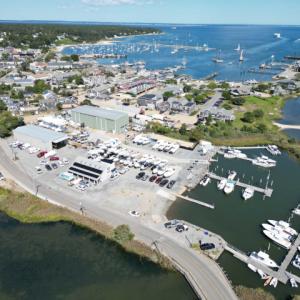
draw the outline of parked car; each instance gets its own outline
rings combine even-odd
[[[141,181],[146,181],[149,177],[146,173],[141,179],[143,180]]]
[[[203,243],[203,245],[200,241],[200,249],[203,250],[211,250],[215,248],[215,245],[212,243]]]
[[[175,219],[170,221],[169,221],[164,224],[165,227],[169,229],[170,228],[176,227],[176,226],[180,224],[180,221]]]
[[[51,156],[50,159],[50,161],[58,161],[59,159],[59,157],[55,156]]]
[[[167,183],[168,185],[169,180],[165,179],[164,179],[160,182],[159,186],[162,187],[164,187]]]
[[[134,210],[133,211],[129,211],[129,215],[133,216],[134,217],[139,217],[140,215],[140,213]]]
[[[174,180],[172,180],[168,183],[167,188],[170,189],[175,185],[176,181]]]
[[[52,163],[51,166],[53,169],[57,169],[58,167],[59,166],[55,163]]]
[[[37,166],[35,168],[38,174],[41,174],[42,172],[42,171],[41,167]]]
[[[139,175],[135,176],[137,177],[135,178],[139,180],[140,179],[142,179],[142,178],[145,174],[145,172],[141,172],[137,174]]]
[[[5,179],[4,175],[0,172],[0,181],[1,181]]]
[[[157,178],[157,177],[158,176],[155,175],[151,176],[149,180],[150,182],[154,182]]]
[[[46,151],[40,151],[37,155],[38,159],[39,158],[45,157],[43,156],[48,152]]]
[[[65,165],[68,165],[69,164],[69,160],[67,158],[63,158],[62,160]]]
[[[156,184],[158,184],[162,181],[163,177],[158,177],[155,181]]]
[[[187,225],[183,224],[178,224],[180,225],[177,225],[175,229],[176,231],[181,233],[181,232],[185,231],[189,231],[187,230],[189,229]]]
[[[52,168],[49,164],[45,164],[45,167],[47,171],[51,171],[52,169]]]

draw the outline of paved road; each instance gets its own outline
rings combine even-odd
[[[286,129],[293,129],[300,130],[300,125],[296,125],[290,124],[292,125],[287,124],[283,124],[274,122],[274,125],[278,126],[279,128],[283,130]]]
[[[182,272],[186,274],[202,299],[215,300],[234,300],[238,299],[235,294],[225,276],[217,264],[204,255],[197,254],[195,251],[178,243],[176,239],[166,235],[163,231],[141,223],[139,219],[110,210],[105,207],[101,207],[94,203],[84,203],[87,215],[105,222],[113,226],[124,224],[128,224],[135,235],[137,239],[151,246],[156,245],[159,250],[174,261]],[[13,179],[30,193],[35,194],[36,188],[31,178],[18,167],[18,162],[15,162],[0,148],[0,165],[4,175]],[[52,189],[50,186],[40,186],[38,196],[56,204],[61,205],[78,212],[80,200],[80,193],[77,198],[66,193]]]

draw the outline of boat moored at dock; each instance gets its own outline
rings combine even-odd
[[[270,259],[269,255],[266,253],[262,251],[258,251],[260,252],[252,252],[249,257],[253,260],[263,264],[269,267],[274,268],[278,268],[278,266],[274,260]]]
[[[286,249],[290,249],[291,245],[291,242],[287,241],[286,239],[282,238],[280,234],[273,232],[271,232],[267,230],[263,230],[264,235],[265,235],[270,239],[280,246]]]
[[[252,187],[247,187],[243,192],[242,196],[244,200],[247,200],[253,197],[254,195],[254,189],[250,188]]]
[[[283,231],[291,235],[296,235],[294,236],[298,235],[298,233],[295,229],[291,228],[289,223],[286,222],[281,220],[279,221],[272,220],[268,220],[268,224],[269,223],[275,227],[281,228]]]

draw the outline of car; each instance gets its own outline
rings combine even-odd
[[[46,160],[42,160],[41,162],[40,160],[40,165],[46,165],[47,163],[47,161]]]
[[[39,158],[45,157],[43,156],[48,152],[46,151],[40,151],[37,155],[38,159]]]
[[[52,163],[51,166],[53,169],[57,169],[58,167],[59,166],[55,163]]]
[[[175,185],[176,181],[174,180],[172,180],[168,183],[167,188],[170,189]]]
[[[215,245],[212,243],[203,243],[203,245],[200,241],[200,249],[203,250],[211,250],[215,248]]]
[[[163,177],[158,177],[155,181],[156,184],[158,184],[162,181]]]
[[[137,174],[139,175],[135,176],[137,177],[135,178],[139,180],[140,179],[142,179],[142,178],[145,174],[145,172],[141,172]]]
[[[52,169],[52,168],[49,164],[45,164],[45,167],[47,171],[51,171]]]
[[[141,179],[143,180],[141,181],[146,181],[149,177],[146,173]]]
[[[40,166],[36,166],[35,168],[38,174],[41,174],[42,172],[42,170]]]
[[[5,179],[4,175],[0,172],[0,181],[1,181]]]
[[[55,156],[51,156],[50,159],[50,161],[58,161],[59,159],[59,157]]]
[[[169,180],[165,179],[163,179],[159,184],[160,187],[164,187],[167,183],[168,185]]]
[[[69,164],[69,160],[67,158],[63,158],[62,161],[65,165]]]
[[[155,175],[151,176],[149,180],[150,182],[154,182],[157,178],[157,177],[158,176]]]
[[[133,216],[134,217],[139,217],[140,215],[140,213],[134,210],[130,211],[129,210],[129,215]]]
[[[176,231],[182,233],[180,232],[187,231],[188,231],[189,227],[187,225],[183,224],[178,224],[180,225],[177,225],[175,229]]]
[[[169,229],[177,226],[180,224],[181,224],[179,220],[174,219],[174,220],[169,221],[164,224],[165,228]]]

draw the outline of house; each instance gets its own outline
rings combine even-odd
[[[149,109],[154,109],[156,106],[158,102],[162,102],[163,101],[162,96],[154,94],[146,94],[138,98],[137,102],[139,106],[146,107],[151,108]]]
[[[191,114],[196,109],[196,105],[195,103],[184,98],[179,98],[172,97],[167,100],[168,103],[169,101],[170,106],[170,110],[173,112],[180,113]]]

